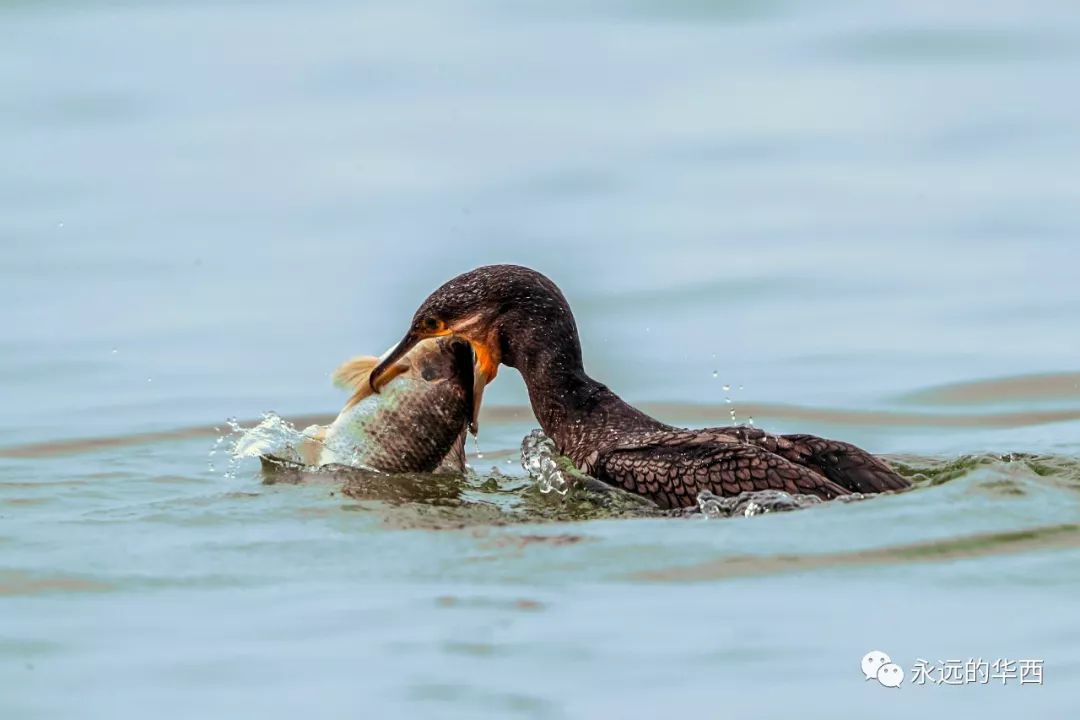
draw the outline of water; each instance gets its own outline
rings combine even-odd
[[[1080,673],[1077,549],[1080,382],[1077,365],[1080,108],[1076,95],[1080,18],[1067,3],[591,2],[587,3],[0,3],[0,299],[5,329],[0,352],[0,715],[11,718],[260,715],[546,718],[694,716],[816,717],[1073,716]],[[520,378],[507,368],[486,392],[475,488],[414,483],[399,495],[329,482],[263,484],[256,462],[206,465],[223,420],[274,411],[300,427],[332,417],[344,401],[327,376],[345,357],[381,351],[399,338],[419,299],[454,273],[496,260],[534,265],[558,281],[577,313],[589,372],[670,423],[724,425],[750,417],[770,432],[809,431],[847,439],[908,465],[921,487],[895,496],[746,518],[597,518],[593,511],[567,513],[554,491],[519,509],[544,522],[499,524],[525,480],[515,465],[521,440],[534,426]],[[1044,686],[883,688],[862,680],[859,659],[882,649],[909,670],[916,659],[1044,658]]]

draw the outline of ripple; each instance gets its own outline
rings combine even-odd
[[[962,61],[1003,62],[1040,58],[1072,50],[1061,38],[1047,32],[1029,33],[973,28],[954,28],[910,27],[876,31],[861,31],[856,35],[835,40],[831,44],[832,50],[843,57],[860,61],[938,63]]]
[[[99,580],[73,575],[44,575],[15,570],[0,571],[0,596],[34,596],[55,593],[107,592],[115,589],[113,585]]]
[[[706,581],[735,577],[756,576],[824,569],[950,561],[1000,555],[1075,548],[1080,547],[1080,524],[1061,524],[1024,530],[987,533],[852,552],[841,552],[806,555],[736,556],[689,566],[632,573],[627,579],[658,582]]]
[[[916,403],[928,405],[975,405],[1025,401],[1059,401],[1069,399],[1080,399],[1080,373],[1065,372],[1033,375],[1014,376],[941,385],[913,392],[899,397],[900,402]]]
[[[795,420],[861,427],[869,425],[887,427],[1015,428],[1080,420],[1080,408],[1023,410],[975,413],[942,413],[812,407],[792,404],[739,402],[740,412],[760,420],[783,421]],[[201,425],[170,430],[88,438],[59,439],[0,448],[0,458],[29,459],[74,455],[130,446],[203,438],[217,438],[222,434],[219,426]],[[1016,396],[998,395],[984,402],[999,402],[1005,399],[1080,398],[1080,374],[1047,375],[1043,381],[1022,378],[997,381],[983,381],[916,392],[902,397],[904,401],[932,404],[961,404],[963,398],[997,390]],[[653,402],[639,404],[643,411],[670,421],[730,424],[730,410],[727,406],[682,402]],[[485,425],[529,422],[532,416],[531,408],[520,405],[485,406],[480,419]],[[289,417],[286,421],[297,427],[331,422],[333,415],[309,414]],[[1043,388],[1043,382],[1047,383],[1041,395],[1019,396],[1020,388]],[[239,420],[240,425],[257,424],[259,419]],[[507,450],[493,450],[503,458]]]

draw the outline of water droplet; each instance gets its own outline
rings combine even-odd
[[[718,376],[718,372],[717,370],[713,370],[712,372],[712,376],[715,380]]]
[[[61,222],[58,222],[57,227],[57,228],[61,229],[64,228],[65,224],[62,220]]]
[[[732,387],[728,384],[724,384],[721,389],[725,392],[729,392],[731,388]]]
[[[118,354],[118,349],[115,347],[111,349],[111,354],[114,354],[112,355]]]
[[[725,397],[724,399],[725,403],[730,404],[732,401],[730,397]]]
[[[152,377],[147,377],[146,380],[147,383],[152,383],[153,380]]]
[[[750,426],[754,426],[754,420],[752,416],[751,415],[748,419],[748,423]]]

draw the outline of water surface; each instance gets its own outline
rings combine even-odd
[[[1077,619],[1080,420],[1078,246],[1080,17],[1061,2],[851,3],[826,2],[326,3],[0,3],[0,299],[6,332],[0,342],[0,712],[16,718],[231,715],[539,718],[696,716],[817,717],[1068,716],[1078,705],[1080,623]],[[700,426],[750,418],[774,432],[812,431],[856,442],[924,475],[913,493],[743,520],[616,519],[448,528],[434,505],[356,499],[329,485],[264,485],[254,464],[230,476],[207,456],[226,418],[328,416],[343,402],[326,377],[346,356],[379,352],[397,340],[417,303],[442,280],[481,263],[512,261],[540,268],[562,286],[578,317],[589,372],[667,421]],[[869,649],[884,649],[909,670],[915,659],[1044,658],[1044,686],[882,687],[863,681],[857,662]],[[492,387],[471,462],[478,475],[515,474],[518,442],[534,425],[520,377],[506,368]]]

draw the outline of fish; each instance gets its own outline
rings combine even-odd
[[[388,473],[465,472],[465,444],[467,431],[477,432],[478,399],[483,390],[471,344],[455,335],[426,340],[393,365],[390,380],[377,395],[371,391],[369,374],[384,358],[360,356],[347,360],[331,375],[336,386],[354,392],[343,409],[329,425],[307,427],[291,458],[264,454],[264,469],[269,465],[317,468],[345,466]]]

